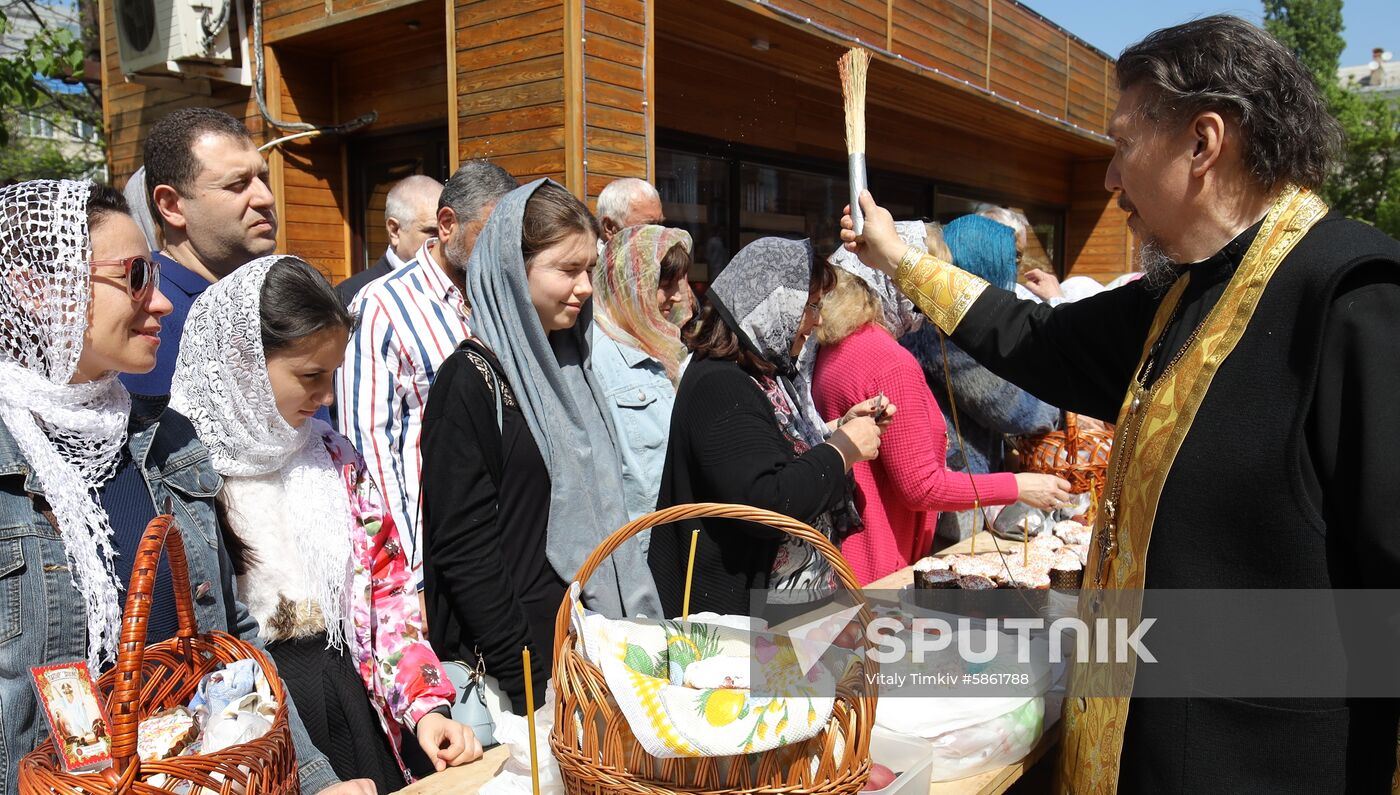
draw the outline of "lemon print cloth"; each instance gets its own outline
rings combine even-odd
[[[615,701],[641,746],[657,758],[732,756],[766,751],[811,738],[824,728],[833,710],[836,681],[829,669],[821,663],[803,671],[789,638],[741,616],[693,615],[692,620],[610,619],[582,608],[576,583],[571,587],[572,621],[589,660],[599,666]],[[762,693],[747,686],[754,681],[763,684]]]

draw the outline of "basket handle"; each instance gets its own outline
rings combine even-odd
[[[137,749],[142,673],[153,590],[162,549],[168,554],[178,623],[177,638],[187,643],[197,635],[198,627],[190,590],[187,558],[182,535],[170,512],[171,506],[167,501],[165,514],[158,516],[147,525],[135,556],[121,627],[113,690],[108,702],[108,711],[112,724],[112,752],[115,771],[121,771],[132,765],[139,765]]]
[[[1073,464],[1078,462],[1079,442],[1078,413],[1066,411],[1064,415],[1065,419],[1065,447],[1068,463]]]
[[[868,623],[870,615],[858,580],[843,557],[825,536],[808,525],[785,515],[756,507],[722,503],[695,503],[675,506],[650,513],[633,520],[616,531],[595,548],[572,579],[583,585],[608,556],[612,554],[621,544],[643,531],[657,526],[695,518],[725,518],[743,520],[771,526],[812,545],[830,562],[839,580],[861,602],[861,623]],[[554,659],[560,661],[570,626],[570,601],[567,595],[561,604],[556,620]]]

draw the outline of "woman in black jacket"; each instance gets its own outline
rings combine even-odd
[[[474,248],[466,279],[473,335],[440,368],[429,393],[423,424],[423,472],[424,584],[430,638],[442,657],[474,663],[478,655],[519,714],[524,714],[525,695],[521,648],[530,646],[534,697],[541,704],[552,667],[554,619],[566,592],[566,584],[598,542],[629,520],[622,498],[621,460],[614,446],[601,391],[589,368],[590,273],[597,260],[598,224],[587,208],[559,184],[540,179],[502,197]],[[584,604],[608,615],[644,613],[656,617],[660,609],[638,542],[621,548],[583,587]]]
[[[685,329],[685,341],[693,353],[678,388],[658,505],[662,507],[695,502],[737,503],[768,509],[807,522],[836,543],[860,523],[850,499],[847,473],[855,463],[877,457],[881,427],[875,418],[879,398],[864,401],[830,427],[820,419],[810,398],[809,378],[821,297],[835,282],[830,266],[814,257],[809,242],[764,237],[741,250],[708,289],[704,309]],[[813,548],[767,526],[729,519],[704,519],[654,529],[648,559],[667,616],[681,615],[691,530],[700,528],[690,606],[692,612],[750,613],[749,589],[826,592],[835,585],[832,570]]]

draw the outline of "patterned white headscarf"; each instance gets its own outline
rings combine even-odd
[[[923,326],[924,315],[915,306],[895,285],[890,277],[865,265],[850,250],[840,247],[828,258],[828,262],[834,267],[844,270],[862,280],[879,300],[885,324],[893,336],[897,339]],[[896,221],[896,229],[903,242],[927,254],[926,225],[920,221]]]
[[[171,390],[171,408],[188,417],[209,452],[214,469],[226,477],[256,479],[278,486],[289,498],[282,507],[284,516],[295,524],[296,552],[314,598],[319,602],[331,645],[339,649],[345,640],[345,622],[349,612],[349,580],[351,575],[350,510],[348,490],[321,440],[327,424],[312,417],[295,429],[279,414],[268,372],[261,332],[261,294],[269,270],[295,258],[274,254],[254,260],[214,284],[196,300],[187,317]],[[236,482],[225,481],[225,488],[239,488]]]
[[[83,598],[88,628],[88,663],[95,668],[115,660],[120,618],[111,524],[96,492],[115,473],[126,438],[131,397],[112,372],[86,384],[71,384],[83,348],[91,297],[90,245],[87,210],[92,185],[88,182],[38,180],[0,189],[0,417],[35,474],[53,511],[76,587]]]

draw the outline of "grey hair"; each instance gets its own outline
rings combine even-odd
[[[655,187],[644,180],[636,178],[622,178],[610,182],[599,194],[597,202],[597,215],[600,222],[604,219],[610,219],[619,226],[624,224],[634,201],[653,199],[659,200],[659,194]]]
[[[988,218],[1013,229],[1018,237],[1024,242],[1028,234],[1030,227],[1028,220],[1024,214],[1004,207],[983,203],[976,206],[975,214]]]
[[[1270,190],[1292,182],[1316,190],[1325,180],[1344,137],[1340,124],[1330,115],[1321,91],[1294,53],[1262,29],[1233,15],[1213,15],[1155,32],[1123,51],[1116,65],[1119,89],[1123,91],[1142,84],[1149,92],[1140,109],[1151,121],[1175,125],[1185,124],[1202,112],[1215,111],[1237,123],[1244,133],[1243,162],[1259,185]]]
[[[436,193],[441,191],[443,186],[436,180],[426,175],[416,174],[404,178],[393,186],[386,197],[385,218],[395,218],[403,226],[414,219],[417,208],[413,199],[424,195],[430,191]]]
[[[461,224],[479,218],[483,209],[494,204],[502,197],[519,186],[519,182],[500,166],[484,159],[464,162],[447,181],[438,200],[438,209],[451,208]]]

